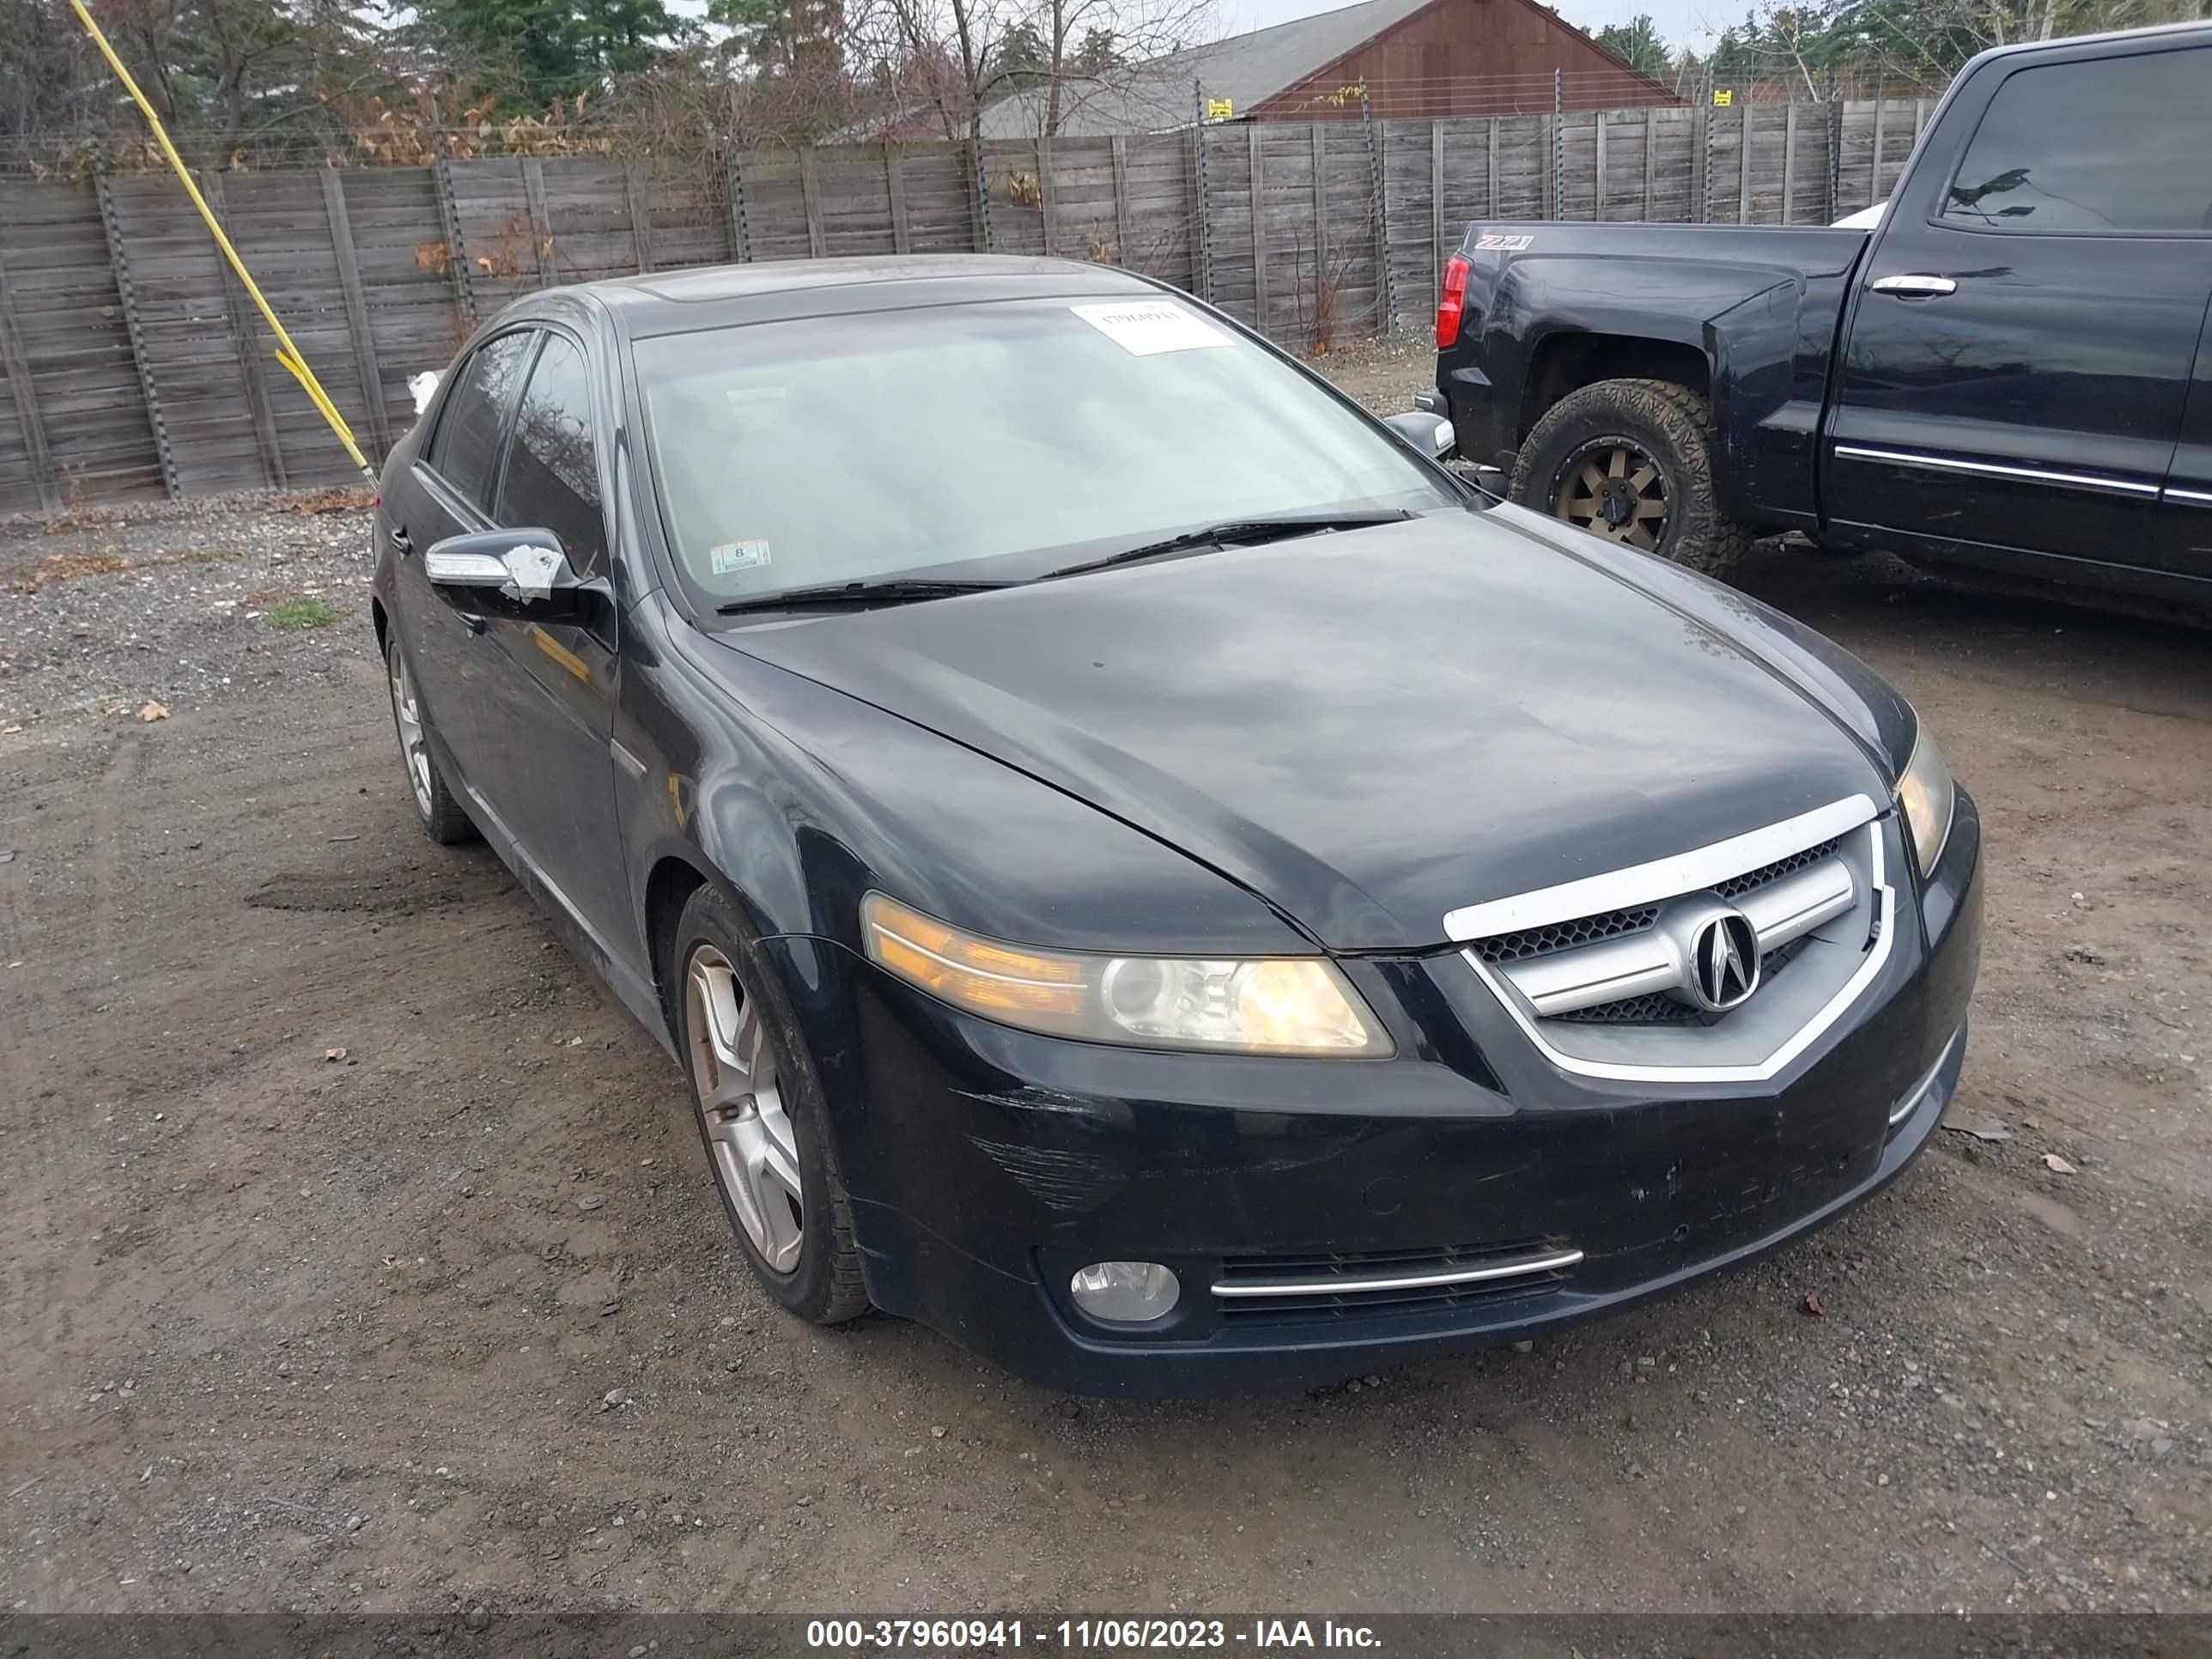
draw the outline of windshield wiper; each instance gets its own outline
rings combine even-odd
[[[1225,521],[1048,572],[1046,580],[1071,576],[1173,553],[1201,548],[1251,545],[1320,533],[1358,529],[1411,520],[1415,514],[1403,509],[1393,511],[1233,520]]]
[[[761,611],[808,606],[852,606],[918,602],[1000,588],[1012,584],[999,581],[897,579],[879,580],[858,580],[799,587],[736,599],[716,606],[716,614],[726,616]]]

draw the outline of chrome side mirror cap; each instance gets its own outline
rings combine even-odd
[[[1442,459],[1451,453],[1455,444],[1455,433],[1451,422],[1437,414],[1418,410],[1386,416],[1385,423],[1401,439],[1432,459]]]

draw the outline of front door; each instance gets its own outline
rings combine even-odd
[[[2095,577],[2098,566],[2153,564],[2162,486],[2181,428],[2191,363],[2212,278],[2212,48],[2157,46],[2083,47],[2082,56],[1993,64],[1961,88],[1942,122],[1972,133],[1954,170],[1929,164],[1952,152],[1936,145],[1907,181],[1863,264],[1850,312],[1825,450],[1821,502],[1829,520],[1885,532],[1904,546],[1966,553],[1998,548],[2041,555],[2044,574]]]
[[[582,343],[564,331],[549,326],[522,392],[499,476],[493,520],[502,528],[542,528],[554,532],[577,577],[598,586],[586,618],[574,624],[529,619],[526,611],[490,618],[488,636],[495,680],[489,706],[501,732],[482,787],[523,854],[599,950],[611,952],[632,932],[615,806],[611,738],[617,686],[618,620],[608,575],[609,547],[589,362]]]
[[[457,366],[428,441],[386,510],[397,550],[395,597],[417,694],[428,720],[453,761],[463,799],[484,791],[501,743],[489,707],[494,657],[487,619],[470,612],[426,581],[422,556],[444,537],[488,529],[506,434],[538,334],[527,327],[491,337]]]

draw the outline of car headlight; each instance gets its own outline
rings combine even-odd
[[[959,1008],[993,1020],[1045,1033],[1104,1042],[1261,1054],[1372,1057],[1391,1053],[1389,1039],[1334,964],[1319,958],[1199,959],[1047,951],[984,939],[923,915],[878,892],[870,892],[861,905],[861,929],[868,957],[903,980]]]
[[[1948,767],[1923,723],[1921,726],[1910,759],[1895,787],[1895,798],[1908,826],[1923,875],[1933,870],[1948,839],[1955,808],[1955,784]]]

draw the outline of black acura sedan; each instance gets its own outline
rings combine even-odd
[[[1183,1394],[1322,1383],[1390,1362],[1540,1332],[1737,1263],[1833,1217],[1894,1177],[1930,1135],[1958,1079],[1979,945],[1979,822],[1906,701],[1839,647],[1737,592],[1473,492],[1407,438],[1208,307],[1115,269],[965,256],[695,270],[546,292],[518,303],[471,339],[383,476],[373,610],[413,801],[434,840],[482,835],[682,1066],[736,1243],[769,1295],[804,1319],[838,1322],[873,1307],[925,1322],[1030,1378],[1083,1393]]]

